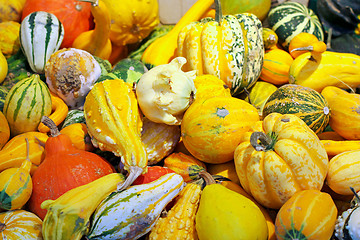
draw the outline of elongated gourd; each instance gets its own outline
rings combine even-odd
[[[360,140],[320,140],[324,147],[329,157],[332,157],[344,152],[355,150],[360,150]]]

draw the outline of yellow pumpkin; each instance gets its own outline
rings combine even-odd
[[[201,99],[206,99],[210,97],[219,96],[231,96],[230,90],[228,86],[226,85],[224,81],[217,77],[209,74],[198,75],[194,80],[194,83],[196,90],[195,98],[198,100]]]
[[[302,54],[306,52],[310,52],[320,54],[324,52],[327,48],[326,44],[322,41],[318,41],[320,40],[313,34],[306,32],[302,32],[293,37],[291,41],[290,41],[288,50],[290,54],[293,58],[295,58]]]
[[[294,239],[321,240],[329,240],[333,233],[338,212],[335,204],[330,195],[324,192],[317,190],[303,190],[294,194],[280,209],[276,217],[275,226],[277,240]]]
[[[292,114],[271,113],[264,118],[263,123],[263,132],[253,132],[249,141],[244,142],[237,146],[234,154],[234,158],[237,174],[241,184],[246,191],[250,194],[261,204],[266,207],[278,209],[298,191],[308,189],[321,189],[323,185],[328,169],[328,157],[325,149],[315,133],[298,117]]]
[[[2,83],[5,79],[7,75],[8,71],[8,65],[7,61],[5,57],[1,52],[0,50],[0,83]]]
[[[233,159],[235,149],[240,142],[242,136],[253,124],[259,120],[259,115],[257,109],[253,106],[245,101],[234,97],[215,97],[200,101],[195,100],[185,112],[181,125],[181,132],[182,140],[187,150],[196,158],[207,163],[222,163],[227,162]]]
[[[90,151],[94,150],[94,146],[92,145],[90,136],[89,136],[86,124],[82,123],[73,123],[61,129],[60,133],[69,136],[74,146],[78,149],[84,150],[86,151]]]
[[[15,21],[9,21],[1,22],[0,20],[0,52],[2,52],[5,57],[8,58],[13,55],[20,50],[19,32],[20,30],[20,23]]]
[[[219,175],[225,177],[229,179],[235,183],[240,185],[240,182],[236,172],[234,161],[230,161],[225,163],[219,164],[206,164],[207,171],[212,175]]]
[[[0,22],[11,21],[21,22],[21,17],[23,8],[26,1],[27,0],[0,0]]]
[[[10,137],[10,130],[9,125],[6,118],[2,112],[0,110],[0,150],[2,149],[5,144],[6,144]]]

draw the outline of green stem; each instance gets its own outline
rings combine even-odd
[[[215,3],[215,20],[220,24],[222,17],[222,10],[220,0],[216,0],[214,1]]]

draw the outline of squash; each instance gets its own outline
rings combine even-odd
[[[72,44],[72,47],[75,48],[84,50],[95,56],[105,59],[109,59],[112,51],[112,46],[111,42],[109,38],[111,20],[109,11],[106,6],[103,0],[81,0],[79,1],[90,2],[91,4],[91,12],[94,18],[95,28],[91,30],[84,32],[77,36]]]
[[[0,113],[0,151],[8,141],[10,137],[10,130],[9,125],[6,118],[2,112],[1,110]]]
[[[320,22],[317,16],[313,11],[303,4],[298,2],[293,2],[287,1],[281,3],[270,10],[268,14],[268,21],[269,25],[272,29],[278,35],[279,43],[287,50],[290,42],[293,37],[302,32],[307,32],[312,34],[316,36],[320,41],[324,41],[324,33]]]
[[[263,38],[264,46],[265,50],[269,50],[275,48],[278,43],[278,37],[277,35],[272,29],[267,27],[263,27]]]
[[[259,203],[266,207],[271,208],[278,209],[298,191],[308,189],[314,189],[321,190],[328,170],[328,157],[325,149],[315,133],[298,117],[292,114],[271,113],[264,118],[263,123],[263,132],[252,132],[250,140],[238,145],[234,154],[234,158],[237,174],[241,184],[247,193],[251,194]]]
[[[104,159],[94,153],[78,149],[73,146],[71,140],[68,136],[61,134],[52,120],[45,116],[44,116],[41,121],[49,127],[51,136],[48,138],[45,144],[45,159],[37,169],[32,176],[33,184],[33,191],[28,203],[29,210],[35,213],[43,220],[48,210],[40,208],[42,201],[49,199],[55,199],[69,190],[88,183],[108,174],[115,172],[115,169]]]
[[[86,236],[89,240],[101,238],[122,240],[129,239],[137,239],[149,232],[160,216],[161,212],[170,201],[177,196],[184,186],[183,180],[181,176],[175,173],[169,173],[150,183],[133,186],[123,191],[115,191],[108,195],[97,207],[92,217],[90,227]]]
[[[283,114],[293,114],[297,116],[305,122],[315,133],[319,133],[323,131],[328,124],[330,120],[331,114],[331,107],[324,96],[311,88],[305,87],[299,85],[291,84],[285,84],[277,89],[268,99],[264,106],[262,116],[265,117],[270,113],[277,112]]]
[[[194,79],[194,83],[196,90],[195,98],[199,101],[199,99],[205,99],[216,96],[231,96],[230,88],[226,85],[224,81],[217,77],[213,75],[209,74],[202,74],[204,75],[199,75]]]
[[[360,150],[360,140],[321,140],[321,141],[324,146],[329,157],[330,158],[331,158],[341,153],[353,150]]]
[[[211,174],[212,175],[219,175],[229,179],[233,182],[239,185],[240,185],[240,182],[236,172],[235,165],[234,161],[230,161],[225,163],[219,164],[206,164],[206,166],[207,172]]]
[[[147,164],[148,160],[145,146],[141,140],[141,131],[142,123],[137,100],[131,85],[121,80],[117,79],[115,80],[106,80],[95,84],[86,97],[84,108],[84,114],[88,128],[88,132],[92,139],[92,143],[101,150],[113,152],[117,156],[121,156],[121,161],[125,169],[129,174],[123,185],[118,189],[126,189],[141,174],[147,172]]]
[[[360,83],[359,79],[360,67],[360,56],[355,54],[347,53],[342,53],[327,51],[320,54],[304,53],[294,59],[289,71],[290,78],[289,83],[309,87],[319,92],[320,92],[327,86],[335,86],[346,89],[359,87]]]
[[[8,58],[13,55],[18,51],[20,50],[19,32],[20,30],[20,23],[16,21],[5,21],[1,22],[0,20],[0,52],[2,52],[5,57]]]
[[[164,167],[168,168],[172,170],[183,177],[184,181],[187,183],[199,179],[199,173],[206,170],[206,165],[202,162],[195,158],[191,155],[180,152],[175,152],[167,156],[164,160]]]
[[[42,236],[42,220],[32,212],[26,210],[22,210],[18,209],[19,210],[13,210],[2,212],[0,214],[0,238],[3,239],[13,240],[18,239],[20,235],[22,240],[26,240],[39,239],[39,240],[43,239]]]
[[[294,239],[325,240],[330,239],[333,233],[338,211],[335,204],[330,195],[324,192],[320,192],[319,190],[303,190],[294,194],[280,209],[276,216],[276,220],[275,222],[277,239],[281,240],[290,238]]]
[[[32,131],[36,131],[42,116],[46,116],[50,115],[52,106],[50,92],[47,86],[40,78],[39,74],[34,74],[20,81],[12,87],[7,95],[5,100],[3,112],[9,124],[11,136],[15,136],[22,133]]]
[[[360,140],[360,129],[358,124],[353,124],[360,120],[360,117],[358,111],[360,108],[360,94],[347,92],[337,87],[333,86],[326,86],[321,92],[321,93],[327,101],[331,110],[331,115],[330,119],[329,124],[334,131],[344,138],[350,140]]]
[[[62,99],[70,109],[82,109],[86,96],[101,74],[101,69],[99,64],[90,53],[80,49],[70,48],[64,48],[57,51],[51,55],[45,66],[45,72],[46,82],[50,90]]]
[[[61,125],[61,128],[65,128],[65,127],[75,123],[86,123],[85,119],[84,112],[83,110],[73,109],[74,110],[69,110],[64,120]]]
[[[169,173],[175,173],[175,171],[165,167],[154,165],[156,166],[148,166],[148,170],[146,173],[142,174],[134,181],[132,185],[137,185],[146,184],[152,182],[165,175]]]
[[[258,0],[254,1],[242,0],[243,1],[235,0],[221,0],[222,10],[223,14],[232,14],[245,13],[245,12],[254,14],[255,15],[262,21],[266,18],[271,6],[271,0]]]
[[[292,40],[290,41],[288,50],[290,54],[293,58],[295,58],[304,53],[308,51],[312,52],[310,53],[320,54],[327,50],[327,46],[326,45],[323,41],[319,41],[319,39],[313,34],[306,32],[301,32],[292,38]]]
[[[177,42],[178,36],[182,28],[194,21],[200,20],[202,16],[211,6],[214,2],[214,0],[200,0],[195,2],[192,6],[183,16],[171,30],[167,34],[163,36],[158,38],[147,47],[143,53],[141,59],[146,65],[149,69],[155,66],[168,63],[177,56]]]
[[[9,168],[0,172],[0,209],[4,209],[9,210],[19,209],[23,207],[29,199],[31,195],[33,186],[30,171],[32,163],[29,157],[29,142],[27,138],[26,139],[27,149],[26,154],[27,154],[26,158],[19,168]]]
[[[5,102],[6,96],[7,95],[9,90],[5,87],[4,86],[0,86],[0,109],[1,113],[3,111],[3,107]]]
[[[267,51],[264,55],[264,60],[263,65],[261,70],[260,79],[267,82],[271,83],[275,85],[281,85],[285,84],[289,82],[289,70],[293,60],[292,56],[288,52],[284,50],[278,49],[272,49]]]
[[[27,0],[15,0],[9,1],[5,0],[1,0],[0,3],[0,22],[12,21],[19,22],[21,21],[21,16],[24,5],[26,1]]]
[[[326,179],[326,184],[335,192],[342,195],[350,195],[353,193],[349,187],[353,187],[355,191],[360,191],[359,176],[360,176],[359,167],[360,163],[359,159],[360,151],[359,149],[353,150],[348,151],[338,154],[332,158],[329,162],[329,168],[328,173]]]
[[[65,127],[60,130],[60,133],[68,136],[75,147],[78,149],[91,152],[95,149],[91,142],[91,139],[88,133],[87,127],[85,123],[75,123]]]
[[[91,16],[91,6],[87,3],[81,2],[77,0],[57,1],[59,0],[27,0],[24,5],[21,19],[23,20],[24,18],[33,12],[38,11],[43,11],[54,14],[61,22],[63,25],[65,33],[64,38],[61,44],[60,48],[70,48],[75,38],[81,33],[89,30],[93,28],[93,22]]]
[[[197,99],[186,111],[181,124],[181,132],[182,140],[187,150],[196,158],[207,163],[222,163],[227,162],[233,159],[235,149],[240,142],[242,136],[259,118],[257,109],[245,101],[234,97],[214,97],[197,103]]]
[[[33,174],[37,168],[42,162],[45,156],[44,151],[44,145],[48,138],[48,136],[44,133],[37,132],[27,132],[16,136],[10,139],[0,151],[0,172],[8,168],[19,168],[26,158],[27,147],[26,138],[29,142],[29,157],[32,163],[31,172],[29,173]]]
[[[20,27],[20,44],[22,50],[26,56],[32,70],[37,73],[42,74],[44,73],[45,64],[49,59],[51,55],[59,49],[64,37],[64,29],[62,24],[60,20],[53,14],[46,12],[42,11],[38,11],[30,14],[25,17],[22,21]]]
[[[262,23],[255,15],[247,13],[232,15],[226,15],[222,16],[221,11],[220,0],[215,0],[215,7],[217,14],[215,19],[203,19],[198,22],[190,23],[181,30],[178,36],[178,40],[177,55],[187,58],[187,62],[184,66],[184,71],[197,70],[197,75],[207,74],[211,74],[216,76],[224,81],[230,89],[233,96],[237,96],[246,88],[250,88],[256,81],[260,75],[264,54],[264,47],[262,37]]]

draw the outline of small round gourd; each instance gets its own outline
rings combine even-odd
[[[294,58],[304,53],[309,51],[316,54],[320,54],[325,51],[326,51],[327,47],[325,43],[323,41],[319,41],[319,39],[313,34],[305,32],[302,32],[298,34],[290,41],[288,52],[289,51],[290,55]]]

